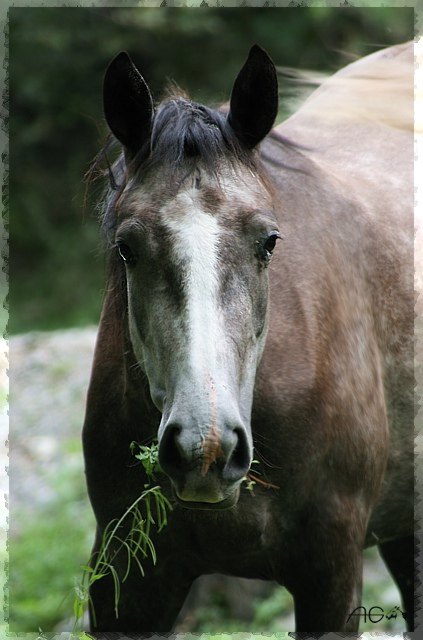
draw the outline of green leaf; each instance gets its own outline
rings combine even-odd
[[[84,572],[88,573],[92,573],[94,570],[93,568],[87,565],[80,565],[80,567]]]
[[[73,610],[74,616],[78,622],[83,616],[84,614],[84,603],[76,597],[74,600]]]
[[[100,573],[95,575],[91,578],[90,582],[93,583],[108,575],[107,573]]]

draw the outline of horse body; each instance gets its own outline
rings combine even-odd
[[[379,377],[383,383],[383,392],[390,432],[388,462],[381,493],[368,528],[368,539],[382,540],[400,536],[412,530],[413,433],[410,429],[413,419],[413,291],[413,138],[412,134],[413,112],[413,47],[409,43],[378,52],[347,67],[333,77],[329,83],[330,94],[313,96],[285,125],[287,135],[318,145],[315,161],[325,172],[336,176],[344,191],[353,194],[357,203],[354,225],[358,225],[355,246],[361,249],[358,268],[363,286],[358,298],[368,300],[373,320],[371,324],[380,364]],[[352,81],[356,96],[345,90]],[[336,89],[341,95],[337,103]],[[315,136],[307,137],[312,129]],[[347,228],[348,223],[345,219],[342,224]]]
[[[275,580],[287,587],[294,597],[297,631],[356,630],[358,619],[348,616],[361,601],[362,547],[377,543],[398,584],[412,625],[413,587],[413,259],[412,196],[413,147],[412,124],[388,118],[372,93],[367,98],[382,111],[357,103],[368,117],[360,118],[348,99],[356,83],[377,73],[382,93],[407,71],[407,90],[413,91],[410,45],[376,53],[335,75],[329,88],[324,85],[289,119],[267,136],[260,148],[265,178],[251,166],[242,167],[236,182],[230,164],[217,177],[198,160],[192,169],[163,194],[163,180],[152,177],[146,189],[127,188],[125,224],[136,218],[162,248],[163,233],[177,233],[179,262],[200,231],[198,264],[218,273],[225,285],[212,285],[203,268],[187,271],[181,284],[172,280],[176,296],[165,310],[155,305],[153,293],[144,291],[138,303],[119,265],[113,261],[98,336],[84,430],[84,445],[89,492],[98,524],[96,550],[105,527],[141,493],[145,479],[131,458],[129,443],[159,437],[163,466],[173,482],[163,479],[164,492],[178,500],[167,527],[155,539],[158,561],[144,579],[132,572],[122,587],[118,620],[113,613],[113,580],[101,579],[91,588],[96,614],[95,630],[169,631],[194,579],[206,572]],[[268,269],[259,243],[259,267],[234,277],[237,266],[234,235],[242,229],[253,229],[256,238],[271,238],[275,228],[283,239]],[[198,330],[187,329],[177,312],[188,288],[204,291],[204,310],[193,294],[187,317],[197,319]],[[175,316],[164,327],[169,341],[154,343],[161,360],[158,365],[146,346],[162,313]],[[253,442],[261,476],[251,495],[240,483],[251,463]],[[210,215],[227,229],[212,251],[216,228],[210,224]],[[222,311],[215,313],[213,301],[217,291],[224,291]],[[269,273],[269,314],[261,296],[268,291],[263,272]],[[149,306],[150,324],[133,320]],[[236,125],[236,94],[231,101],[233,129]],[[238,306],[232,307],[230,294],[238,291]],[[193,219],[204,220],[203,226],[190,227]],[[189,210],[183,233],[179,224]],[[154,290],[158,300],[165,281]],[[159,268],[145,263],[144,270]]]

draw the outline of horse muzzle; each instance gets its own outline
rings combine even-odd
[[[228,509],[238,502],[240,484],[250,468],[252,457],[252,447],[246,428],[240,421],[222,423],[226,426],[219,426],[214,421],[206,430],[200,430],[197,426],[186,421],[178,420],[173,416],[167,422],[159,435],[159,461],[162,469],[171,479],[178,503],[186,508],[195,509]]]

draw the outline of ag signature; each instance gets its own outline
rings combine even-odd
[[[399,616],[402,616],[403,619],[407,620],[407,614],[403,611],[397,606],[394,607],[386,613],[385,613],[384,609],[378,606],[374,606],[368,609],[363,606],[359,606],[354,609],[350,614],[348,618],[347,623],[351,618],[353,616],[357,616],[363,619],[364,623],[368,621],[372,623],[376,624],[380,622],[384,619],[388,620],[395,619]]]

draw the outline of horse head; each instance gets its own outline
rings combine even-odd
[[[240,484],[252,465],[253,445],[250,421],[255,377],[266,338],[268,311],[268,267],[279,234],[273,211],[272,190],[261,170],[256,147],[271,129],[277,112],[278,100],[276,73],[272,61],[262,49],[254,45],[234,84],[228,113],[211,109],[174,94],[155,107],[146,83],[126,53],[120,53],[108,66],[104,83],[104,113],[110,129],[123,147],[121,164],[124,183],[109,209],[112,244],[125,273],[129,335],[137,363],[147,376],[152,400],[162,416],[158,431],[160,465],[172,481],[178,502],[190,508],[228,508],[237,502]]]

